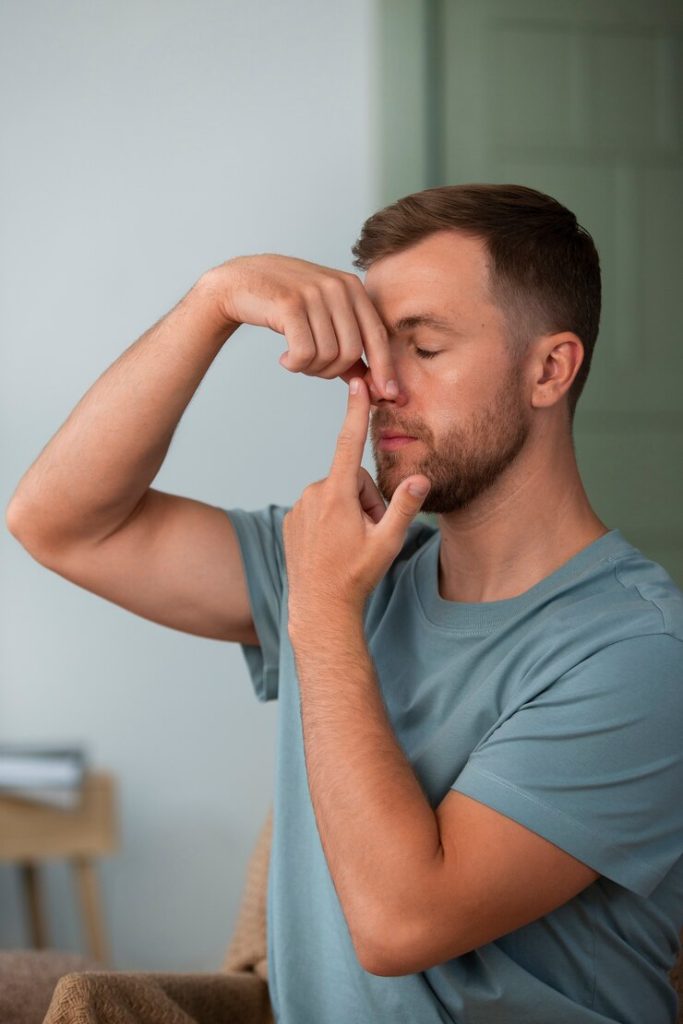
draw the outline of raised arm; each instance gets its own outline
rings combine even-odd
[[[5,514],[10,531],[37,561],[71,581],[143,617],[180,630],[217,639],[258,643],[237,538],[224,510],[196,500],[151,488],[183,413],[219,351],[241,323],[253,323],[285,334],[288,344],[287,370],[329,378],[371,372],[362,360],[363,349],[385,377],[390,371],[386,332],[358,277],[291,257],[267,254],[233,258],[204,274],[174,308],[150,328],[97,379],[21,479]]]

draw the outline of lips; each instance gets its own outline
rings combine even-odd
[[[395,451],[415,442],[417,438],[407,435],[388,433],[383,433],[380,437],[377,447],[381,451]]]
[[[380,439],[385,440],[397,438],[408,438],[413,440],[417,439],[412,435],[408,435],[403,432],[398,431],[394,430],[381,430],[380,433]]]

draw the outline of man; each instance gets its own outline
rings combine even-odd
[[[369,218],[353,251],[367,279],[274,254],[237,258],[209,271],[171,312],[128,350],[91,388],[19,484],[7,515],[11,530],[40,562],[68,579],[152,620],[198,634],[242,643],[258,699],[280,701],[273,844],[268,895],[269,983],[276,1019],[284,1024],[433,1021],[521,1024],[671,1024],[677,1001],[668,979],[683,922],[683,667],[683,596],[663,568],[647,559],[593,512],[576,467],[570,428],[599,327],[600,279],[597,252],[573,214],[551,198],[516,185],[435,188],[409,196]],[[150,489],[181,415],[217,352],[242,322],[265,325],[287,337],[286,369],[350,382],[348,407],[328,477],[309,486],[292,509],[224,510]],[[360,464],[369,426],[377,468],[377,484]],[[414,518],[420,510],[437,513],[438,527]]]

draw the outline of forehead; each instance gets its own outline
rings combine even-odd
[[[438,231],[405,250],[380,258],[367,269],[365,287],[371,300],[383,317],[393,319],[400,317],[402,306],[417,306],[447,312],[451,310],[465,316],[491,304],[488,288],[489,275],[487,253],[484,241],[454,230]]]

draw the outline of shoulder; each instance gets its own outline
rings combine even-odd
[[[614,560],[614,575],[621,592],[621,599],[642,616],[646,616],[659,626],[658,631],[683,640],[683,592],[664,567],[646,556],[643,552],[629,544],[622,557]]]
[[[578,629],[584,642],[581,660],[567,673],[574,687],[581,687],[581,680],[589,693],[615,697],[624,711],[638,707],[648,711],[655,694],[664,699],[663,706],[680,713],[683,699],[683,593],[666,569],[621,537],[621,542],[590,581],[583,601],[579,600],[568,618],[575,616],[582,621]]]
[[[560,585],[547,594],[542,606],[538,608],[538,627],[557,632],[568,640],[572,637],[583,644],[583,657],[620,641],[655,635],[666,635],[683,642],[683,593],[666,569],[631,544],[617,531],[613,531],[602,558],[582,564],[580,573],[563,577]],[[675,650],[676,644],[662,644]]]

